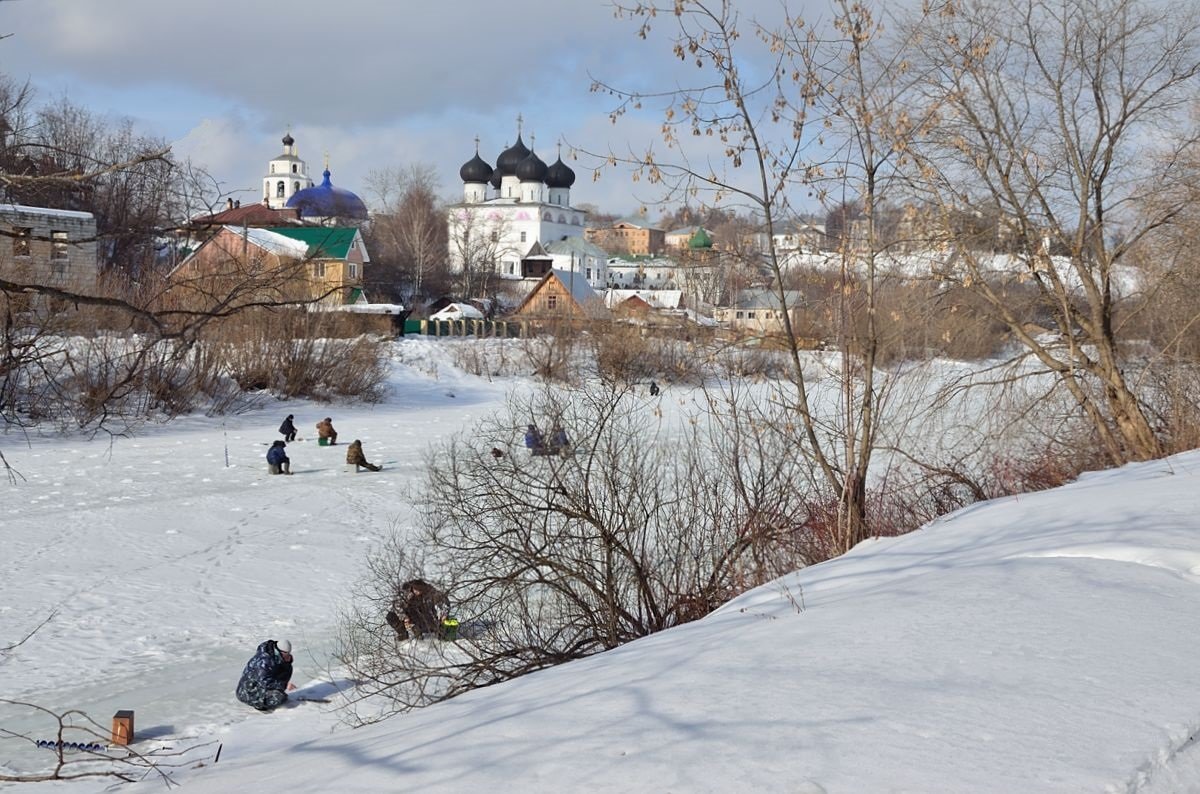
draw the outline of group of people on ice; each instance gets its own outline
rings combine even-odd
[[[287,443],[296,441],[297,432],[294,422],[294,415],[289,414],[280,426],[279,433],[285,437],[281,440],[276,440],[268,451],[266,457],[269,474],[292,474],[289,457],[286,452]],[[380,471],[382,466],[371,463],[366,459],[361,440],[355,439],[347,449],[346,464],[355,466],[356,474],[364,469],[375,472]],[[318,436],[318,446],[336,446],[338,435],[330,417],[326,417],[315,425]]]
[[[548,442],[543,436],[536,424],[530,423],[527,427],[524,438],[525,446],[530,449],[533,455],[567,455],[571,453],[570,443],[566,433],[559,423],[555,422],[551,430]]]
[[[392,605],[385,615],[385,622],[393,629],[398,640],[433,639],[457,640],[458,621],[450,616],[450,603],[446,594],[425,580],[418,578],[406,581],[400,585],[394,596]],[[293,673],[292,645],[289,640],[268,639],[260,644],[252,658],[246,664],[234,692],[238,700],[260,711],[271,711],[289,701],[289,693],[297,689],[291,681]]]

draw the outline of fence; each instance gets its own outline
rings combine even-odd
[[[528,324],[523,322],[472,319],[439,321],[409,319],[404,322],[403,333],[408,334],[439,336],[513,337],[522,338],[530,335]]]

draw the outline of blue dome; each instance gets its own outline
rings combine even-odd
[[[367,220],[368,213],[365,203],[352,191],[332,186],[330,179],[330,172],[327,168],[323,173],[323,180],[321,184],[298,191],[286,202],[286,207],[298,209],[301,218],[318,217],[328,217],[347,218],[357,220]]]

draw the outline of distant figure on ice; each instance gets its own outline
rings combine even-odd
[[[570,454],[570,445],[569,440],[565,431],[560,424],[555,423],[552,428],[549,446],[549,450],[551,454]]]
[[[490,451],[491,456],[495,459],[498,460],[504,456],[505,452],[497,447],[493,447]]]
[[[276,440],[268,451],[266,457],[268,465],[268,470],[270,474],[286,474],[291,475],[290,464],[290,459],[285,453],[286,442],[280,440]]]
[[[350,444],[347,451],[346,462],[355,466],[355,473],[359,473],[362,467],[370,471],[376,472],[381,470],[381,466],[369,463],[366,459],[363,451],[361,441],[357,439]]]
[[[541,433],[535,424],[530,423],[527,427],[524,438],[525,446],[530,449],[532,453],[536,455],[547,453]]]
[[[421,579],[413,579],[402,584],[397,592],[392,609],[386,614],[386,621],[395,631],[399,639],[418,638],[425,636],[440,636],[443,622],[449,615],[449,601],[445,594],[431,584]]]
[[[289,414],[282,423],[278,431],[284,435],[284,441],[289,443],[295,441],[297,433],[294,423],[293,424],[294,415]]]
[[[660,393],[660,389],[655,381],[651,381],[649,388],[649,394],[652,396],[658,396]]]
[[[318,444],[322,438],[326,440],[326,444],[331,445],[336,444],[338,434],[332,424],[331,418],[327,417],[315,424],[318,434]]]
[[[270,711],[288,700],[287,692],[296,688],[290,681],[293,671],[290,640],[266,640],[259,645],[255,654],[246,665],[236,689],[236,696],[238,700],[261,711]]]

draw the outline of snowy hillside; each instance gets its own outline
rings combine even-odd
[[[105,725],[115,709],[135,709],[140,749],[197,747],[203,763],[171,772],[187,794],[275,789],[293,792],[498,791],[545,792],[1200,792],[1200,676],[1200,453],[1088,475],[1065,488],[972,506],[905,537],[865,542],[851,553],[745,594],[708,618],[596,656],[355,731],[337,719],[339,672],[328,667],[337,612],[368,548],[411,519],[405,490],[416,483],[426,445],[496,408],[513,382],[487,382],[462,375],[439,359],[435,342],[419,341],[405,353],[430,365],[397,369],[388,403],[342,409],[291,403],[223,422],[198,417],[113,442],[5,437],[5,454],[25,479],[7,487],[0,529],[0,647],[16,641],[49,616],[47,625],[0,660],[0,698],[84,710]],[[332,698],[333,704],[295,703],[262,715],[233,700],[237,676],[259,640],[291,638],[301,693]],[[311,424],[328,414],[345,440],[362,439],[368,458],[386,463],[379,474],[346,472],[343,447],[317,448]],[[305,441],[289,446],[297,476],[268,478],[261,458],[284,414],[294,413]],[[24,772],[53,754],[0,735],[0,772]],[[37,738],[54,727],[19,709],[0,705],[0,729]],[[51,785],[17,784],[11,790],[103,791],[110,780]],[[155,777],[124,791],[165,790]]]

